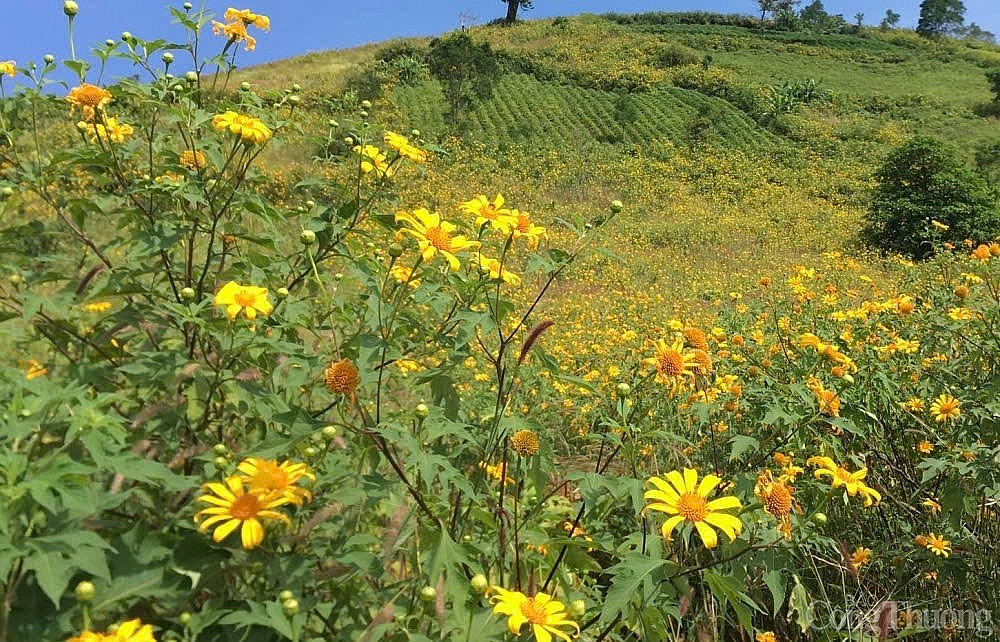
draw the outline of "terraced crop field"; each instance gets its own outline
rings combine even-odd
[[[480,104],[469,114],[467,137],[497,143],[519,143],[534,139],[543,139],[557,145],[570,144],[583,140],[611,143],[626,142],[639,143],[665,138],[678,144],[709,140],[714,144],[732,147],[768,148],[776,143],[775,137],[725,101],[696,92],[675,87],[661,87],[649,92],[627,95],[538,80],[527,74],[509,74],[499,82],[491,99]],[[440,85],[434,80],[418,86],[398,88],[394,93],[393,101],[412,125],[433,136],[445,129],[446,105]]]

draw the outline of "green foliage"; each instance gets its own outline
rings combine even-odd
[[[456,119],[469,107],[491,96],[495,85],[500,76],[501,69],[496,56],[488,43],[476,44],[469,35],[462,33],[432,40],[427,58],[428,66],[432,75],[441,82],[449,106],[450,116]]]
[[[669,68],[700,63],[703,57],[695,50],[678,43],[671,43],[663,47],[653,53],[653,64],[662,68]]]
[[[959,160],[956,150],[933,138],[916,137],[897,148],[888,156],[876,175],[877,183],[864,235],[870,244],[883,250],[923,258],[935,252],[942,241],[960,245],[968,238],[975,242],[990,241],[1000,233],[1000,209],[984,183]],[[935,225],[934,220],[946,227]]]
[[[994,94],[994,102],[1000,103],[1000,70],[994,70],[986,72],[986,77],[989,84],[991,92]]]
[[[920,7],[920,14],[916,32],[921,35],[928,38],[938,38],[954,31],[961,27],[964,21],[965,7],[961,0],[922,0]]]
[[[891,9],[887,9],[884,18],[880,21],[879,28],[883,31],[888,31],[896,28],[901,18],[901,15]]]

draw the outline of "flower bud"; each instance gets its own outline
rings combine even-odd
[[[293,95],[288,98],[288,102],[293,105],[298,105],[300,102],[300,97],[296,95]]]
[[[289,291],[286,287],[282,287],[277,289],[276,293],[279,299],[286,299],[289,295]]]
[[[306,229],[300,233],[300,241],[303,245],[308,246],[313,245],[316,241],[316,235],[314,231]]]
[[[316,206],[316,202],[312,200],[306,200],[305,205],[308,209],[312,209]]]
[[[168,82],[173,80],[175,78],[173,74],[168,73],[164,75],[164,79],[168,81]]]
[[[291,88],[293,92],[297,93],[301,91],[302,89],[301,84],[300,86],[298,83],[294,83]]]
[[[198,80],[198,76],[197,72],[193,71],[189,71],[185,73],[185,80],[190,83],[196,83]]]
[[[418,419],[422,420],[428,417],[430,411],[428,405],[421,403],[416,406],[414,410],[414,414]]]
[[[46,64],[50,64],[54,63],[55,59],[55,56],[51,54],[46,54],[43,58],[43,59]]]
[[[229,460],[225,457],[219,456],[214,459],[214,464],[216,468],[222,470],[227,468],[229,464]]]
[[[133,37],[131,33],[127,31],[123,31],[121,35],[121,40],[127,42],[132,41]]]
[[[186,2],[182,4],[185,11],[190,11],[193,7],[192,3],[190,2]]]
[[[422,134],[421,133],[418,129],[415,129],[411,130],[411,135],[416,138],[420,136]]]
[[[424,602],[428,603],[434,601],[437,596],[437,592],[435,588],[431,586],[426,586],[421,589],[420,594],[420,599]]]
[[[217,455],[224,456],[229,454],[229,449],[227,445],[223,443],[218,443],[213,446],[213,452]]]
[[[477,574],[470,579],[470,586],[475,593],[484,594],[489,590],[489,582],[485,575],[481,574]]]
[[[618,213],[622,211],[624,207],[623,202],[619,200],[615,200],[611,202],[610,206],[611,212]]]
[[[322,436],[327,440],[333,440],[337,436],[338,430],[336,426],[328,425],[323,427],[321,431]]]
[[[361,105],[362,109],[366,110],[371,109],[372,105],[371,101],[367,100],[362,100]]]
[[[399,244],[395,243],[389,246],[388,251],[389,256],[393,258],[398,258],[404,253],[404,248]]]
[[[279,600],[283,602],[287,602],[289,600],[294,599],[294,593],[290,590],[285,589],[279,593]]]
[[[106,39],[104,44],[108,47],[114,47],[116,43],[114,40],[110,39]]]
[[[192,614],[189,612],[182,612],[179,616],[179,621],[182,625],[187,626],[191,622],[192,618]]]
[[[304,454],[308,457],[316,457],[319,453],[318,449],[312,446],[304,448]]]
[[[180,296],[182,300],[189,301],[193,300],[196,296],[196,293],[194,289],[190,287],[184,287],[180,292]]]
[[[0,197],[5,199],[11,197],[14,193],[14,189],[10,186],[5,186],[0,189]]]
[[[89,581],[82,581],[75,586],[74,593],[78,602],[84,603],[92,601],[96,594],[96,589],[93,583]]]
[[[296,615],[299,611],[299,602],[295,598],[282,601],[282,610],[286,616],[292,616]]]
[[[250,91],[251,87],[250,83],[246,81],[243,81],[240,86],[241,91]]]
[[[367,110],[363,110],[359,112],[359,114],[361,118],[366,118],[369,116],[369,112]]]
[[[586,610],[586,605],[585,601],[581,599],[577,599],[572,601],[569,606],[568,610],[571,615],[577,618],[581,617],[585,614]]]
[[[170,52],[164,52],[161,56],[161,61],[168,65],[174,61],[174,55]]]
[[[820,525],[825,525],[828,520],[826,513],[818,512],[813,515],[812,520],[815,524]]]
[[[73,0],[65,0],[63,7],[64,14],[72,18],[78,14],[79,10],[78,4]]]
[[[616,387],[616,393],[619,397],[623,398],[628,396],[631,392],[631,386],[627,383],[621,382]]]
[[[8,276],[8,280],[11,284],[16,285],[20,284],[23,280],[22,275],[14,273]]]

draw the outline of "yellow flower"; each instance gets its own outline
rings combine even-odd
[[[924,547],[928,549],[937,556],[942,556],[947,558],[951,552],[951,542],[943,538],[943,536],[939,536],[931,532],[924,539]]]
[[[933,401],[930,407],[930,412],[936,422],[943,422],[954,421],[961,416],[960,401],[948,394],[942,394]]]
[[[242,286],[231,280],[216,293],[213,303],[218,306],[225,306],[227,315],[230,320],[234,319],[243,311],[247,319],[254,320],[259,314],[267,316],[274,309],[268,298],[268,289],[254,286]]]
[[[325,369],[324,378],[327,389],[332,393],[353,397],[360,382],[360,376],[358,368],[349,360],[345,358],[333,363]]]
[[[755,638],[755,642],[777,642],[777,639],[774,633],[770,631],[760,633],[756,634]]]
[[[16,72],[16,64],[14,60],[9,60],[4,62],[0,62],[0,75],[5,75],[9,77],[15,76]]]
[[[140,619],[135,619],[124,622],[112,633],[105,634],[105,638],[106,642],[156,642],[153,633],[152,626],[148,624],[143,625]]]
[[[683,522],[690,522],[698,532],[706,548],[714,548],[719,542],[714,527],[722,530],[733,542],[744,526],[739,518],[723,511],[742,509],[739,500],[733,496],[724,496],[711,501],[706,498],[723,480],[710,473],[698,484],[698,472],[693,469],[684,469],[683,474],[675,469],[663,477],[653,476],[646,481],[655,488],[646,491],[643,496],[647,501],[646,509],[662,512],[672,516],[662,524],[661,531],[665,539],[669,540],[674,529]]]
[[[950,226],[936,220],[932,219],[931,224],[936,228],[943,231],[946,231],[950,229]]]
[[[975,313],[970,309],[963,307],[957,307],[953,308],[950,308],[947,314],[950,320],[959,321],[970,320],[975,318]]]
[[[491,465],[481,460],[478,465],[480,468],[484,470],[487,476],[497,481],[503,480],[505,484],[511,484],[515,481],[509,476],[504,477],[503,472],[503,464],[501,463]]]
[[[508,628],[512,635],[518,635],[524,624],[530,624],[534,638],[538,642],[551,642],[553,634],[563,640],[572,640],[567,630],[579,635],[579,626],[567,617],[564,605],[545,593],[538,593],[531,597],[516,591],[508,591],[498,586],[494,586],[491,591],[495,594],[490,599],[494,602],[493,615],[508,615]]]
[[[537,248],[539,241],[546,233],[546,229],[533,223],[527,214],[516,209],[511,211],[511,215],[514,219],[513,228],[513,235],[515,239],[522,238],[527,240],[529,248],[533,250]]]
[[[927,498],[921,502],[921,503],[927,510],[933,514],[937,513],[941,510],[941,506],[939,502],[932,498]]]
[[[791,515],[794,505],[793,489],[786,485],[782,480],[774,481],[771,471],[765,470],[759,474],[754,493],[762,501],[765,511],[777,518],[779,523],[779,529],[787,539],[791,537]]]
[[[379,148],[371,145],[355,146],[352,151],[361,154],[362,159],[361,164],[361,169],[362,173],[367,174],[373,172],[379,177],[390,177],[394,175],[396,168],[388,163],[386,157]]]
[[[461,204],[460,209],[464,212],[474,216],[477,228],[489,222],[493,228],[505,235],[510,234],[517,221],[510,209],[503,207],[505,202],[503,197],[498,194],[491,202],[485,195],[479,195],[472,199]]]
[[[77,87],[72,88],[65,99],[74,107],[79,107],[84,121],[88,122],[93,122],[98,111],[102,111],[112,100],[112,94],[106,89],[90,84],[85,83]]]
[[[113,304],[107,301],[100,301],[98,302],[91,302],[83,305],[84,309],[88,312],[97,313],[102,313],[107,311],[111,309]]]
[[[794,464],[788,464],[782,468],[781,474],[779,477],[779,481],[790,484],[794,484],[798,475],[805,471],[803,468]]]
[[[292,504],[301,505],[307,501],[311,501],[312,495],[310,491],[297,485],[298,480],[307,479],[316,482],[316,476],[305,463],[293,463],[287,460],[279,464],[277,460],[253,458],[247,458],[239,464],[237,470],[245,476],[245,481],[251,491],[260,491],[268,494],[273,492],[281,494]]]
[[[457,271],[461,265],[455,253],[468,249],[478,248],[481,244],[477,241],[470,241],[463,235],[451,235],[456,229],[455,225],[441,219],[440,214],[430,212],[422,207],[411,212],[399,211],[395,216],[396,223],[403,221],[409,226],[401,230],[417,239],[423,259],[428,261],[439,253],[447,260],[452,271]]]
[[[903,403],[903,407],[907,410],[914,412],[919,412],[925,410],[925,404],[924,400],[918,397],[913,397]]]
[[[424,150],[418,148],[411,144],[406,137],[391,131],[386,131],[383,138],[384,142],[394,150],[398,152],[400,156],[417,163],[426,163],[429,154]]]
[[[528,457],[538,453],[540,445],[539,436],[533,431],[525,429],[516,432],[511,438],[511,448],[516,452],[523,457]]]
[[[215,35],[224,35],[228,40],[227,46],[234,43],[245,42],[245,51],[251,51],[255,50],[256,44],[256,39],[248,33],[246,24],[241,21],[237,21],[226,24],[216,21],[212,21],[212,30]]]
[[[257,14],[248,9],[238,10],[234,8],[227,8],[223,18],[228,22],[234,22],[239,21],[246,25],[252,25],[264,31],[269,31],[270,27],[270,22],[269,17],[261,14]]]
[[[404,265],[396,264],[389,270],[389,274],[400,284],[406,283],[410,287],[414,288],[418,287],[422,280],[418,278],[413,278],[414,270]]]
[[[819,479],[826,475],[830,475],[830,480],[833,488],[844,487],[848,494],[853,497],[860,494],[864,500],[864,507],[879,503],[881,499],[880,493],[866,485],[863,481],[867,475],[867,467],[852,473],[835,462],[832,458],[823,456],[814,456],[807,459],[807,464],[819,467],[814,473],[814,478]]]
[[[990,246],[983,244],[978,245],[972,253],[972,257],[982,262],[989,261],[992,255],[991,254]]]
[[[813,388],[813,390],[819,403],[819,412],[825,415],[835,417],[839,417],[840,403],[840,397],[832,390],[826,390],[821,384]]]
[[[926,440],[922,440],[922,441],[918,443],[917,448],[922,454],[928,454],[934,451],[934,445],[930,442]]]
[[[685,377],[690,377],[694,375],[699,366],[695,354],[691,351],[684,349],[682,336],[676,333],[672,343],[668,345],[663,339],[656,340],[654,344],[654,356],[642,359],[642,364],[656,369],[656,380],[660,383],[666,385],[676,392],[679,388],[683,387]]]
[[[94,122],[90,123],[83,121],[78,122],[77,126],[80,131],[84,132],[87,138],[90,143],[102,142],[107,143],[123,143],[125,139],[132,135],[134,131],[133,127],[127,124],[119,122],[115,117],[105,119],[103,123]]]
[[[872,553],[871,549],[869,549],[862,547],[857,547],[848,560],[848,562],[855,571],[860,569],[865,564],[869,563]]]
[[[214,116],[212,120],[212,127],[219,131],[228,131],[240,137],[245,142],[251,144],[261,144],[266,142],[271,138],[272,132],[261,120],[247,115],[238,113],[230,110]]]
[[[187,169],[191,171],[197,171],[206,167],[207,163],[205,155],[199,151],[186,150],[179,156],[179,164]]]
[[[231,475],[224,483],[212,482],[204,486],[205,493],[196,500],[213,505],[198,512],[195,517],[197,523],[204,515],[209,517],[198,526],[201,533],[214,526],[213,538],[214,542],[220,542],[239,527],[243,547],[248,550],[255,548],[263,541],[264,531],[261,520],[272,520],[290,523],[287,516],[273,509],[289,503],[288,498],[279,492],[266,493],[258,490],[245,490],[243,477]]]
[[[489,274],[490,279],[501,279],[509,285],[515,286],[520,284],[520,277],[513,273],[503,267],[498,259],[490,258],[480,254],[478,256],[480,269]]]
[[[25,377],[28,381],[45,375],[49,372],[46,367],[36,360],[30,358],[27,363],[27,368]]]

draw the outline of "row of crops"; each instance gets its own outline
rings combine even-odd
[[[588,139],[609,143],[623,142],[637,144],[666,140],[676,144],[691,144],[709,140],[713,143],[731,147],[769,146],[775,138],[725,101],[693,91],[672,87],[663,87],[647,93],[621,94],[538,80],[528,74],[509,74],[500,80],[491,99],[478,104],[467,114],[466,137],[499,143],[517,143],[535,139],[543,139],[552,143],[569,144]],[[448,131],[446,106],[441,87],[435,80],[415,87],[401,87],[394,93],[394,101],[412,125],[433,136]]]

